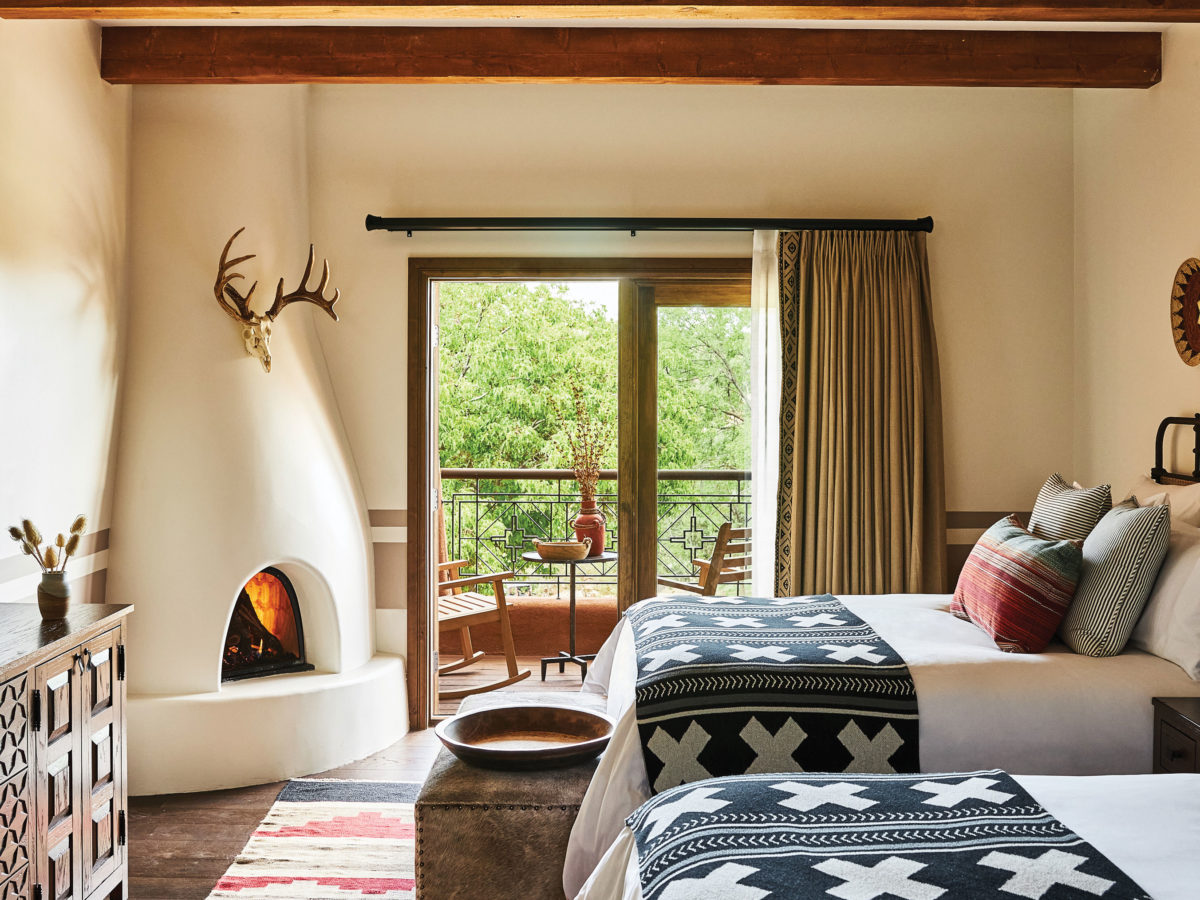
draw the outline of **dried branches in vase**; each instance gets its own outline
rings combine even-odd
[[[60,533],[51,541],[45,541],[30,519],[24,519],[19,526],[9,527],[9,536],[20,545],[22,553],[32,557],[42,570],[42,580],[37,592],[39,606],[43,619],[61,619],[66,615],[70,594],[69,586],[65,581],[65,568],[70,558],[76,553],[87,526],[87,517],[81,514],[77,516],[70,526],[69,536]]]
[[[596,496],[602,461],[612,441],[611,427],[593,417],[584,397],[583,388],[573,372],[568,381],[572,399],[572,417],[568,419],[556,402],[552,403],[558,417],[569,448],[570,466],[578,483],[581,497],[581,510],[573,524],[577,541],[587,538],[591,541],[589,556],[599,556],[605,551],[606,531],[606,520],[596,504]]]

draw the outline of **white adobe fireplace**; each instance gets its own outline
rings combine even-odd
[[[304,124],[304,87],[150,87],[135,92],[130,215],[130,321],[120,425],[108,590],[110,601],[135,603],[128,634],[129,791],[142,795],[215,789],[312,774],[370,754],[396,740],[408,727],[402,658],[375,651],[371,546],[365,504],[321,348],[320,330],[339,326],[304,303],[275,322],[270,374],[244,350],[239,328],[218,307],[212,291],[220,249],[236,227],[247,226],[238,247],[258,256],[238,268],[261,283],[254,305],[268,304],[279,275],[296,284],[309,246]],[[291,582],[302,627],[305,660],[313,669],[223,681],[224,662],[231,654],[231,621],[246,583],[263,570],[275,570]],[[268,638],[256,632],[237,636],[237,655],[272,656]],[[347,295],[338,306],[342,317],[367,314]],[[330,262],[337,287],[337,259]]]

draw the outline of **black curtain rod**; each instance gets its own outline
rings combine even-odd
[[[883,230],[933,232],[933,218],[903,219],[725,218],[612,218],[580,217],[441,217],[403,218],[366,215],[367,231],[381,230],[406,233],[410,237],[416,232],[477,231],[627,231],[634,235],[639,231],[744,232],[759,230],[801,231],[806,230]]]

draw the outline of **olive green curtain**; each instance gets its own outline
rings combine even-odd
[[[775,594],[941,592],[945,582],[945,516],[940,379],[924,233],[892,231],[804,231],[779,234],[780,323],[782,360]]]

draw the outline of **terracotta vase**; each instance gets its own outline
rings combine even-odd
[[[66,616],[70,600],[70,586],[65,580],[64,572],[44,572],[37,590],[38,605],[43,620],[58,620]]]
[[[596,504],[594,495],[585,495],[581,496],[581,511],[573,522],[576,539],[581,542],[586,538],[592,539],[588,557],[600,556],[605,551],[606,533],[606,519]]]

